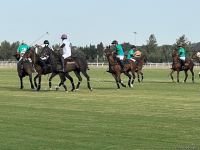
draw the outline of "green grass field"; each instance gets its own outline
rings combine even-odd
[[[198,79],[196,69],[195,76],[195,83],[192,85],[190,73],[187,84],[183,83],[183,76],[180,77],[181,84],[172,83],[168,75],[170,70],[158,69],[145,69],[144,74],[145,78],[143,83],[135,82],[134,88],[122,88],[116,91],[116,85],[112,76],[105,72],[105,69],[91,69],[89,73],[91,77],[91,83],[94,91],[90,92],[86,86],[85,77],[79,91],[66,93],[62,87],[59,91],[51,91],[45,90],[47,87],[47,76],[42,77],[42,88],[39,93],[30,89],[30,85],[27,76],[24,80],[25,90],[19,90],[19,80],[15,69],[6,69],[0,68],[0,150],[75,150],[79,149],[88,150],[133,150],[137,149],[144,150],[184,150],[189,149],[196,150],[200,150],[200,79]],[[54,87],[58,82],[58,78],[53,80]],[[127,81],[126,77],[122,76],[125,82]],[[70,89],[70,85],[67,81],[68,89]]]

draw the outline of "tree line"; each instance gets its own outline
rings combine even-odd
[[[161,63],[164,62],[170,62],[172,61],[172,57],[171,57],[173,50],[177,48],[177,44],[178,46],[181,42],[185,48],[187,53],[188,58],[189,57],[193,54],[191,53],[196,50],[200,50],[200,43],[192,43],[187,39],[185,35],[183,35],[177,39],[175,43],[172,45],[166,45],[158,46],[156,38],[154,34],[151,34],[148,39],[146,45],[138,46],[137,45],[137,49],[147,56],[149,62]],[[87,45],[84,47],[80,47],[72,46],[72,54],[75,55],[79,55],[83,56],[90,62],[96,62],[98,58],[99,63],[100,62],[105,62],[106,60],[104,55],[104,51],[105,45],[104,46],[102,42],[96,45]],[[12,55],[16,54],[16,51],[20,43],[19,41],[11,43],[7,41],[4,41],[0,43],[0,60],[15,60],[14,56]],[[121,43],[124,49],[126,55],[132,44],[130,43]],[[59,45],[55,44],[57,45],[52,45],[55,50],[59,49]]]

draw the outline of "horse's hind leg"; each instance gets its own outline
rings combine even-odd
[[[86,71],[82,71],[83,75],[86,77],[87,81],[87,85],[89,90],[92,91],[92,89],[90,85],[90,78]]]
[[[82,78],[80,74],[80,71],[74,71],[75,74],[79,81],[78,82],[76,86],[76,90],[79,90],[80,85],[82,81]]]
[[[142,82],[144,78],[143,73],[144,72],[140,72],[141,76],[141,82]]]
[[[74,91],[75,90],[75,86],[73,80],[73,78],[67,73],[64,75],[70,80],[72,88],[71,91]]]
[[[29,74],[29,78],[31,86],[31,89],[34,89],[34,86],[32,80],[32,74]]]
[[[122,86],[122,87],[126,87],[126,86],[121,79],[120,75],[121,74],[117,75],[118,81]]]
[[[59,74],[60,78],[61,82],[60,82],[59,86],[63,85],[63,87],[67,93],[67,86],[65,84],[66,79],[64,74],[62,73]],[[57,89],[56,88],[56,90],[57,90]]]
[[[133,78],[132,79],[131,86],[133,86],[135,78],[135,74],[136,73],[132,72],[132,76]]]

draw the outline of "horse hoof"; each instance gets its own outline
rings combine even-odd
[[[91,89],[90,87],[90,91],[93,91],[92,87]]]
[[[133,86],[133,84],[131,84],[131,89]]]
[[[75,92],[75,89],[72,89],[71,92]]]
[[[79,91],[79,89],[76,89],[76,91]]]
[[[52,91],[52,88],[49,88],[50,91]]]
[[[56,91],[60,90],[59,89],[59,87],[57,86],[55,86]]]

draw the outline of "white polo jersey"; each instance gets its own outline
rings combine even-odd
[[[70,42],[66,39],[65,38],[62,42],[62,44],[66,44],[65,45],[63,48],[63,55],[61,55],[65,58],[63,59],[67,58],[71,56],[71,51]]]

